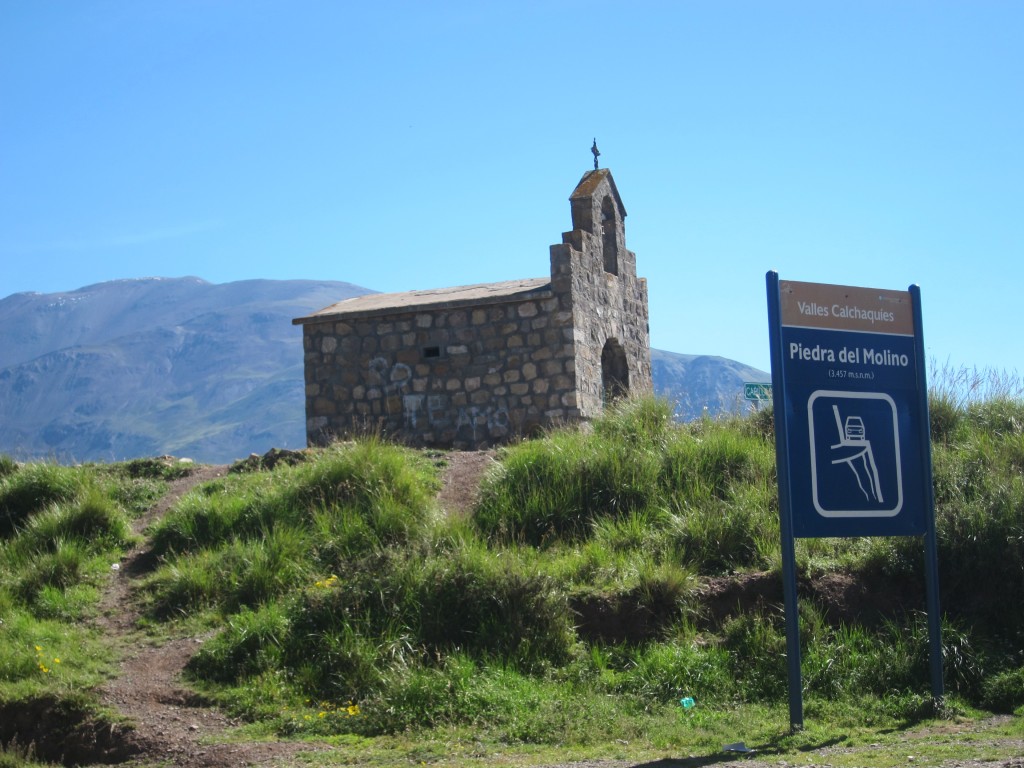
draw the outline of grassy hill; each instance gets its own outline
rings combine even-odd
[[[1024,402],[1012,396],[965,402],[947,394],[932,397],[932,419],[947,699],[937,705],[929,696],[921,545],[917,539],[800,540],[798,547],[807,732],[788,734],[773,438],[770,413],[677,425],[665,400],[628,401],[589,428],[560,431],[500,451],[469,513],[439,509],[436,492],[452,455],[416,452],[371,440],[307,452],[269,470],[237,471],[196,487],[148,529],[132,598],[144,636],[102,632],[97,605],[117,574],[110,569],[132,543],[131,525],[193,467],[150,460],[76,467],[0,462],[0,740],[23,745],[38,735],[12,713],[50,711],[57,700],[78,714],[68,722],[104,733],[98,685],[127,644],[213,634],[188,652],[187,677],[196,693],[247,724],[249,737],[326,739],[353,761],[383,764],[445,760],[488,763],[509,752],[530,763],[561,758],[711,754],[741,738],[778,762],[811,749],[851,749],[873,743],[872,765],[904,764],[906,741],[936,717],[988,731],[985,750],[969,738],[915,741],[919,765],[1020,747],[1021,721],[988,721],[988,714],[1024,711]],[[0,765],[26,763],[16,746]]]

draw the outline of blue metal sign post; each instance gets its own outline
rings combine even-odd
[[[773,271],[766,274],[772,361],[772,389],[775,421],[792,728],[803,726],[795,563],[795,537],[925,536],[932,688],[936,700],[942,697],[941,646],[927,393],[919,290],[897,291],[784,281]]]

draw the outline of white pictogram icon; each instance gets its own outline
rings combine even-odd
[[[855,415],[848,416],[844,423],[841,418],[838,405],[834,404],[832,408],[836,421],[840,442],[831,446],[834,456],[840,456],[831,460],[833,465],[843,463],[847,464],[857,480],[857,484],[867,501],[884,503],[883,493],[880,482],[878,470],[870,442],[866,437],[863,419]]]
[[[807,404],[813,506],[819,514],[827,518],[894,517],[903,507],[903,490],[899,426],[895,401],[886,393],[825,390],[817,390],[811,394]]]

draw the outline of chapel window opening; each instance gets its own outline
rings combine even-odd
[[[601,208],[602,244],[604,271],[617,276],[619,272],[619,256],[618,247],[619,235],[618,231],[619,223],[614,202],[611,196],[607,195],[603,198]]]

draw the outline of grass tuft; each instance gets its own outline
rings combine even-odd
[[[82,469],[49,464],[27,464],[18,471],[8,475],[0,481],[0,537],[9,537],[35,513],[39,512],[54,504],[73,500],[82,490],[84,481]]]

